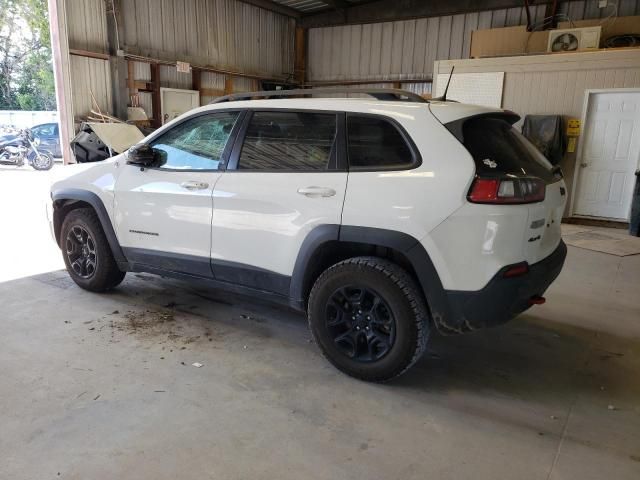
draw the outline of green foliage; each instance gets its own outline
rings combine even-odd
[[[0,109],[45,110],[56,109],[47,0],[0,0]]]

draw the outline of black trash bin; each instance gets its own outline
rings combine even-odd
[[[638,170],[635,175],[636,175],[635,187],[633,193],[631,207],[631,211],[629,227],[630,234],[633,236],[640,236],[640,170]]]

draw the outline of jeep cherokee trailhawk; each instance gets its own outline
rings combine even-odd
[[[120,284],[128,270],[205,281],[213,287],[262,296],[306,312],[313,335],[326,358],[341,371],[364,380],[383,381],[403,373],[422,356],[432,327],[448,335],[504,323],[536,303],[561,270],[567,252],[559,229],[566,198],[563,177],[512,125],[520,118],[512,112],[444,101],[427,102],[412,93],[393,90],[350,90],[373,98],[307,98],[283,98],[249,99],[254,97],[298,95],[302,92],[236,94],[191,111],[170,122],[125,153],[100,163],[77,165],[78,173],[53,185],[50,215],[53,231],[71,277],[83,289],[103,292]]]

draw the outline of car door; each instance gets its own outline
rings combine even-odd
[[[130,262],[170,271],[205,277],[212,277],[210,262],[212,206],[212,191],[222,172],[222,167],[230,151],[235,126],[239,124],[240,110],[205,113],[190,117],[147,141],[159,155],[158,164],[150,168],[142,168],[121,162],[122,169],[116,182],[114,208],[117,234],[125,255]]]
[[[290,280],[301,245],[313,229],[321,225],[331,225],[336,227],[340,224],[347,180],[346,161],[338,132],[338,124],[344,121],[342,115],[334,112],[261,110],[247,113],[227,168],[214,188],[214,204],[211,255],[215,279],[287,295],[289,291]]]

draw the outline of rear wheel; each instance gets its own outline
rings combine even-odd
[[[92,209],[84,208],[71,211],[66,217],[62,226],[60,240],[63,255],[67,270],[74,282],[84,289],[96,292],[103,292],[111,289],[121,283],[125,276],[125,272],[120,271],[114,258],[98,217]]]
[[[309,298],[308,317],[311,330],[325,357],[341,371],[362,380],[383,382],[400,375],[412,366],[425,351],[429,332],[428,312],[423,298],[415,282],[404,269],[389,261],[375,257],[358,257],[343,261],[327,269],[314,284]]]

